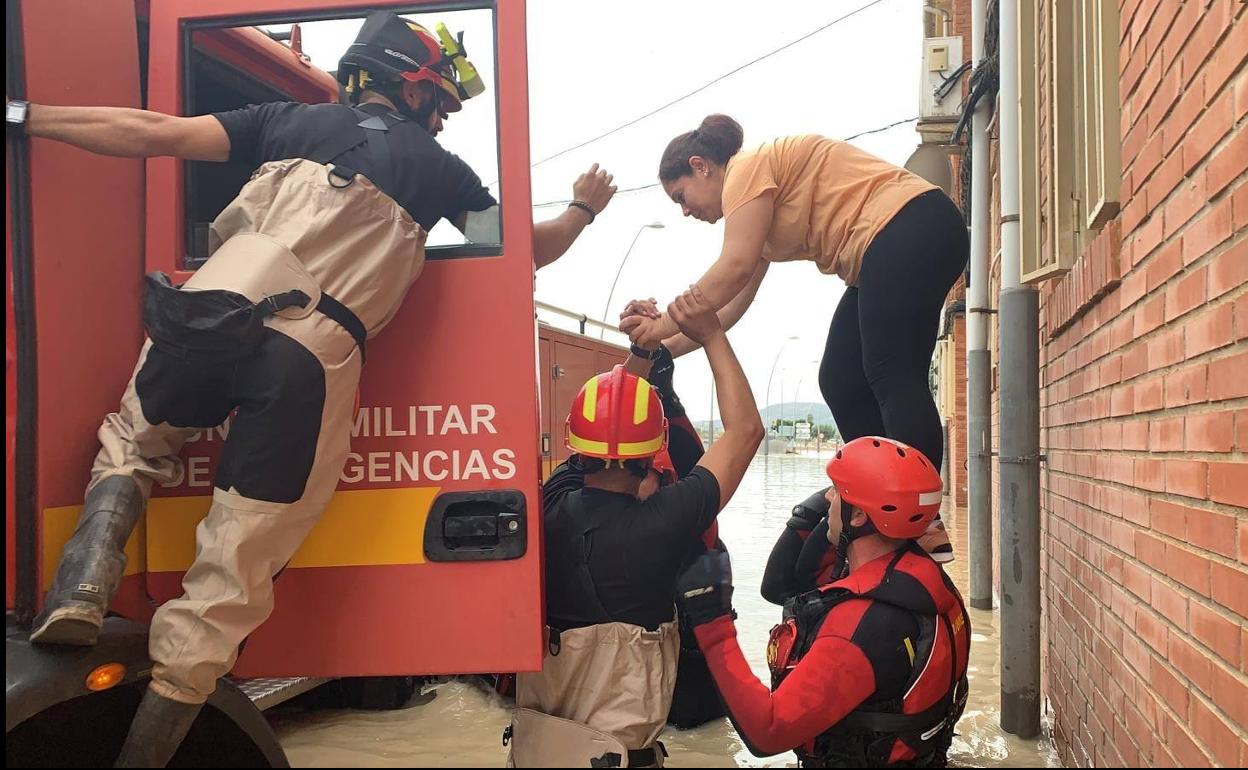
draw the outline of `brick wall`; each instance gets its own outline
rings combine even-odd
[[[1086,249],[1070,273],[1041,286],[1042,443],[1048,458],[1042,474],[1045,684],[1062,761],[1082,765],[1248,765],[1248,387],[1248,72],[1248,6],[1237,0],[1126,0],[1121,6],[1122,212]]]

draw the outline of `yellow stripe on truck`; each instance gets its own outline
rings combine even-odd
[[[411,488],[343,491],[335,494],[326,511],[288,565],[292,568],[320,567],[402,565],[425,563],[423,540],[426,521],[440,487],[415,487]],[[150,500],[145,524],[141,522],[127,544],[127,575],[143,572],[174,572],[188,570],[195,556],[195,528],[209,512],[212,496],[158,497]],[[65,542],[71,535],[81,512],[81,505],[43,510],[43,576],[45,589],[50,586]]]

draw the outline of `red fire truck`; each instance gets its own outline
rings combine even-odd
[[[472,136],[500,181],[501,244],[431,239],[427,266],[397,317],[371,347],[361,387],[352,450],[330,509],[277,582],[276,612],[247,642],[230,679],[223,681],[173,763],[224,766],[284,765],[285,757],[258,708],[330,677],[379,677],[539,669],[541,661],[540,479],[563,457],[561,421],[581,382],[624,357],[619,346],[534,323],[524,2],[438,3],[405,0],[75,0],[9,0],[6,7],[6,93],[38,103],[140,106],[174,114],[201,114],[269,100],[330,101],[340,97],[337,81],[300,51],[300,39],[330,24],[346,46],[366,11],[391,5],[430,27],[452,15],[493,38],[476,40],[472,55],[492,89],[457,116],[444,137],[453,137],[478,106]],[[127,548],[127,572],[98,647],[53,650],[31,646],[25,636],[79,513],[100,419],[116,407],[139,348],[142,275],[156,269],[184,279],[207,257],[207,226],[252,172],[244,165],[104,158],[43,140],[6,139],[6,752],[9,765],[108,765],[117,753],[149,672],[145,625],[158,603],[180,594],[180,578],[194,557],[194,527],[208,509],[216,457],[229,425],[201,433],[184,451],[178,484],[158,489]]]

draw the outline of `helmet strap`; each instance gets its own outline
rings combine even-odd
[[[864,525],[855,527],[851,525],[854,506],[846,501],[841,500],[841,516],[842,528],[837,547],[837,561],[836,572],[838,579],[844,577],[848,572],[848,554],[850,543],[862,537],[878,533],[877,529],[869,517]]]
[[[381,94],[390,100],[394,105],[397,113],[414,122],[421,128],[427,131],[430,116],[437,109],[438,99],[436,93],[418,109],[411,108],[403,97],[402,91],[404,80],[398,80],[385,83],[378,83],[370,88]]]

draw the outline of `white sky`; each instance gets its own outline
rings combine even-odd
[[[630,0],[610,3],[581,0],[528,0],[531,159],[536,161],[623,123],[865,4],[870,0],[682,0]],[[747,147],[784,134],[818,133],[838,139],[918,114],[922,21],[921,0],[886,0],[625,130],[532,169],[533,202],[570,199],[572,180],[596,161],[613,173],[620,189],[656,182],[657,162],[667,142],[712,112],[728,113],[744,126]],[[624,269],[608,315],[613,319],[629,298],[653,296],[665,303],[702,274],[718,255],[723,228],[685,219],[658,187],[619,196],[560,261],[538,273],[537,299],[600,318],[617,267],[639,226],[659,220],[667,227],[642,233]],[[780,354],[769,401],[821,401],[816,374],[832,313],[844,287],[837,278],[820,274],[811,262],[773,265],[753,306],[730,336],[761,407],[772,366]],[[469,11],[413,17],[432,29],[434,20],[444,20],[453,32],[464,28],[469,55],[487,81],[487,92],[450,118],[438,141],[470,162],[486,183],[498,177],[494,133],[494,68],[490,12]],[[304,48],[318,66],[332,70],[360,23],[345,21],[303,25]],[[710,415],[710,371],[699,352],[683,358],[677,368],[677,387],[694,420]],[[901,166],[920,141],[912,123],[855,140],[855,144]],[[556,215],[560,208],[537,208],[536,220]]]

